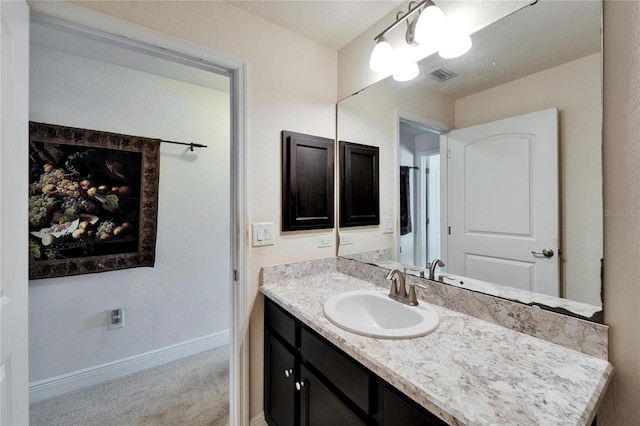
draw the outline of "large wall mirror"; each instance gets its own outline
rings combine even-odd
[[[408,82],[396,82],[390,77],[338,102],[338,139],[380,147],[380,226],[341,228],[338,255],[387,267],[413,265],[427,272],[434,259],[443,259],[445,266],[435,270],[443,282],[513,300],[542,305],[564,313],[598,321],[602,321],[601,276],[603,249],[602,152],[602,69],[601,2],[550,1],[540,0],[472,34],[473,47],[465,56],[444,60],[435,54],[420,61],[420,77]]]

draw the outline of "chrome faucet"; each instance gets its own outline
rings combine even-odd
[[[439,259],[434,259],[436,260],[432,261],[429,267],[429,274],[428,279],[433,281],[437,280],[435,278],[435,270],[436,266],[440,267],[444,267],[445,265],[443,261]]]
[[[397,268],[395,268],[390,270],[385,278],[392,281],[389,297],[395,300],[399,301],[408,297],[407,296],[405,281],[406,274]]]
[[[385,278],[392,281],[389,297],[392,299],[404,304],[412,306],[418,306],[419,302],[418,303],[415,287],[428,288],[424,286],[416,283],[410,285],[408,293],[406,287],[406,273],[409,268],[405,267],[403,272],[397,268],[391,269]]]

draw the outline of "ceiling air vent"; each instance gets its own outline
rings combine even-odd
[[[429,75],[433,78],[439,82],[443,82],[457,76],[457,74],[445,68],[439,68],[439,69],[432,71]]]

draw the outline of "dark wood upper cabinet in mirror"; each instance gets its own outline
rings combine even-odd
[[[448,147],[453,129],[461,129],[554,108],[558,109],[558,177],[555,185],[560,195],[558,213],[559,231],[552,245],[559,269],[556,295],[536,293],[536,289],[513,288],[506,274],[493,281],[454,271],[460,277],[451,284],[526,303],[538,304],[592,320],[601,318],[601,269],[603,253],[602,148],[601,2],[549,1],[541,0],[472,34],[473,48],[462,57],[445,60],[434,54],[419,62],[421,77],[409,82],[396,82],[389,77],[338,103],[338,136],[340,140],[363,141],[380,149],[380,214],[382,222],[393,221],[394,233],[384,233],[381,227],[339,229],[350,234],[350,245],[340,246],[338,255],[371,262],[379,255],[379,265],[387,267],[410,263],[424,269],[435,257],[447,261],[450,256],[447,231],[451,212],[448,185]],[[420,167],[411,176],[412,232],[400,236],[399,166]],[[427,215],[427,188],[424,158],[438,155],[439,178],[438,217]],[[429,255],[427,225],[437,219],[442,221],[437,244],[439,253]],[[452,71],[456,76],[441,83],[429,75],[440,68]],[[472,14],[477,2],[468,2]],[[444,267],[442,273],[451,273]]]
[[[375,225],[380,224],[379,207],[379,148],[343,141],[339,141],[340,172],[340,227],[347,227]]]
[[[334,228],[334,140],[287,131],[282,131],[282,231],[289,231]]]

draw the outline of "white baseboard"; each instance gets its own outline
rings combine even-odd
[[[249,426],[268,426],[263,413],[261,413],[251,418],[249,422]]]
[[[230,332],[227,330],[151,351],[126,358],[79,370],[62,375],[29,383],[29,399],[30,403],[57,396],[72,391],[154,367],[208,350],[229,344]]]

